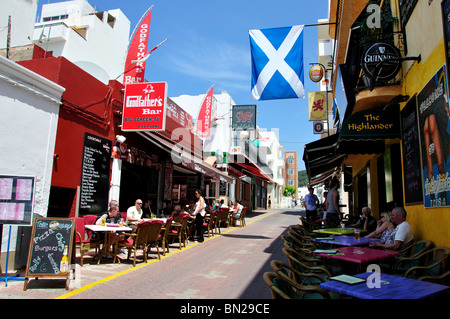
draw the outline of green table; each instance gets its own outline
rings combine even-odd
[[[338,235],[349,235],[354,234],[354,228],[326,228],[324,229],[319,229],[313,230],[313,232],[320,233]],[[361,233],[365,232],[365,230],[360,230]]]

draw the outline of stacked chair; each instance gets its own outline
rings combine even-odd
[[[269,263],[274,272],[267,272],[263,273],[263,279],[269,288],[273,299],[325,299],[348,298],[321,288],[319,284],[328,281],[335,271],[331,271],[333,264],[325,258],[313,255],[313,251],[318,248],[313,238],[324,235],[312,232],[321,226],[300,216],[300,224],[289,227],[287,231],[280,236],[283,243],[282,251],[288,261],[273,260]],[[381,264],[382,272],[435,283],[450,286],[450,247],[433,247],[433,243],[428,240],[417,240],[401,248],[399,257],[396,257],[395,261],[385,265]]]
[[[273,260],[270,263],[273,272],[267,272],[263,274],[263,278],[270,290],[273,299],[336,299],[342,297],[338,294],[332,293],[320,287],[320,283],[327,281],[331,277],[331,273],[326,265],[321,258],[315,257],[312,252],[317,248],[313,241],[315,235],[312,231],[313,224],[307,224],[301,224],[290,227],[286,234],[280,235],[283,241],[284,247],[282,251],[286,257],[287,261]]]

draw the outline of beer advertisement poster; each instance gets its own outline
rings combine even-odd
[[[125,90],[122,123],[122,131],[165,131],[165,116],[167,96],[167,82],[160,82],[150,83],[139,83],[127,84]]]
[[[256,105],[234,105],[232,111],[232,130],[247,130],[256,129]]]
[[[422,170],[424,197],[424,204],[425,208],[448,206],[450,187],[450,179],[449,175],[450,169],[449,149],[450,145],[450,133],[449,120],[450,114],[449,110],[446,71],[443,65],[419,93],[417,97],[419,120],[419,129],[421,137]]]

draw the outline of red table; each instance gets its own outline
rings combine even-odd
[[[336,254],[328,254],[320,253],[315,255],[329,258],[346,261],[354,263],[359,264],[360,273],[362,268],[362,264],[375,262],[376,261],[398,256],[399,252],[363,247],[348,246],[350,247],[339,247]]]

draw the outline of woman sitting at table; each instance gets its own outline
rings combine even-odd
[[[391,221],[390,214],[387,212],[383,212],[380,219],[377,223],[377,229],[368,235],[364,237],[369,238],[380,238],[382,242],[385,242],[391,235],[394,230],[394,227]]]

